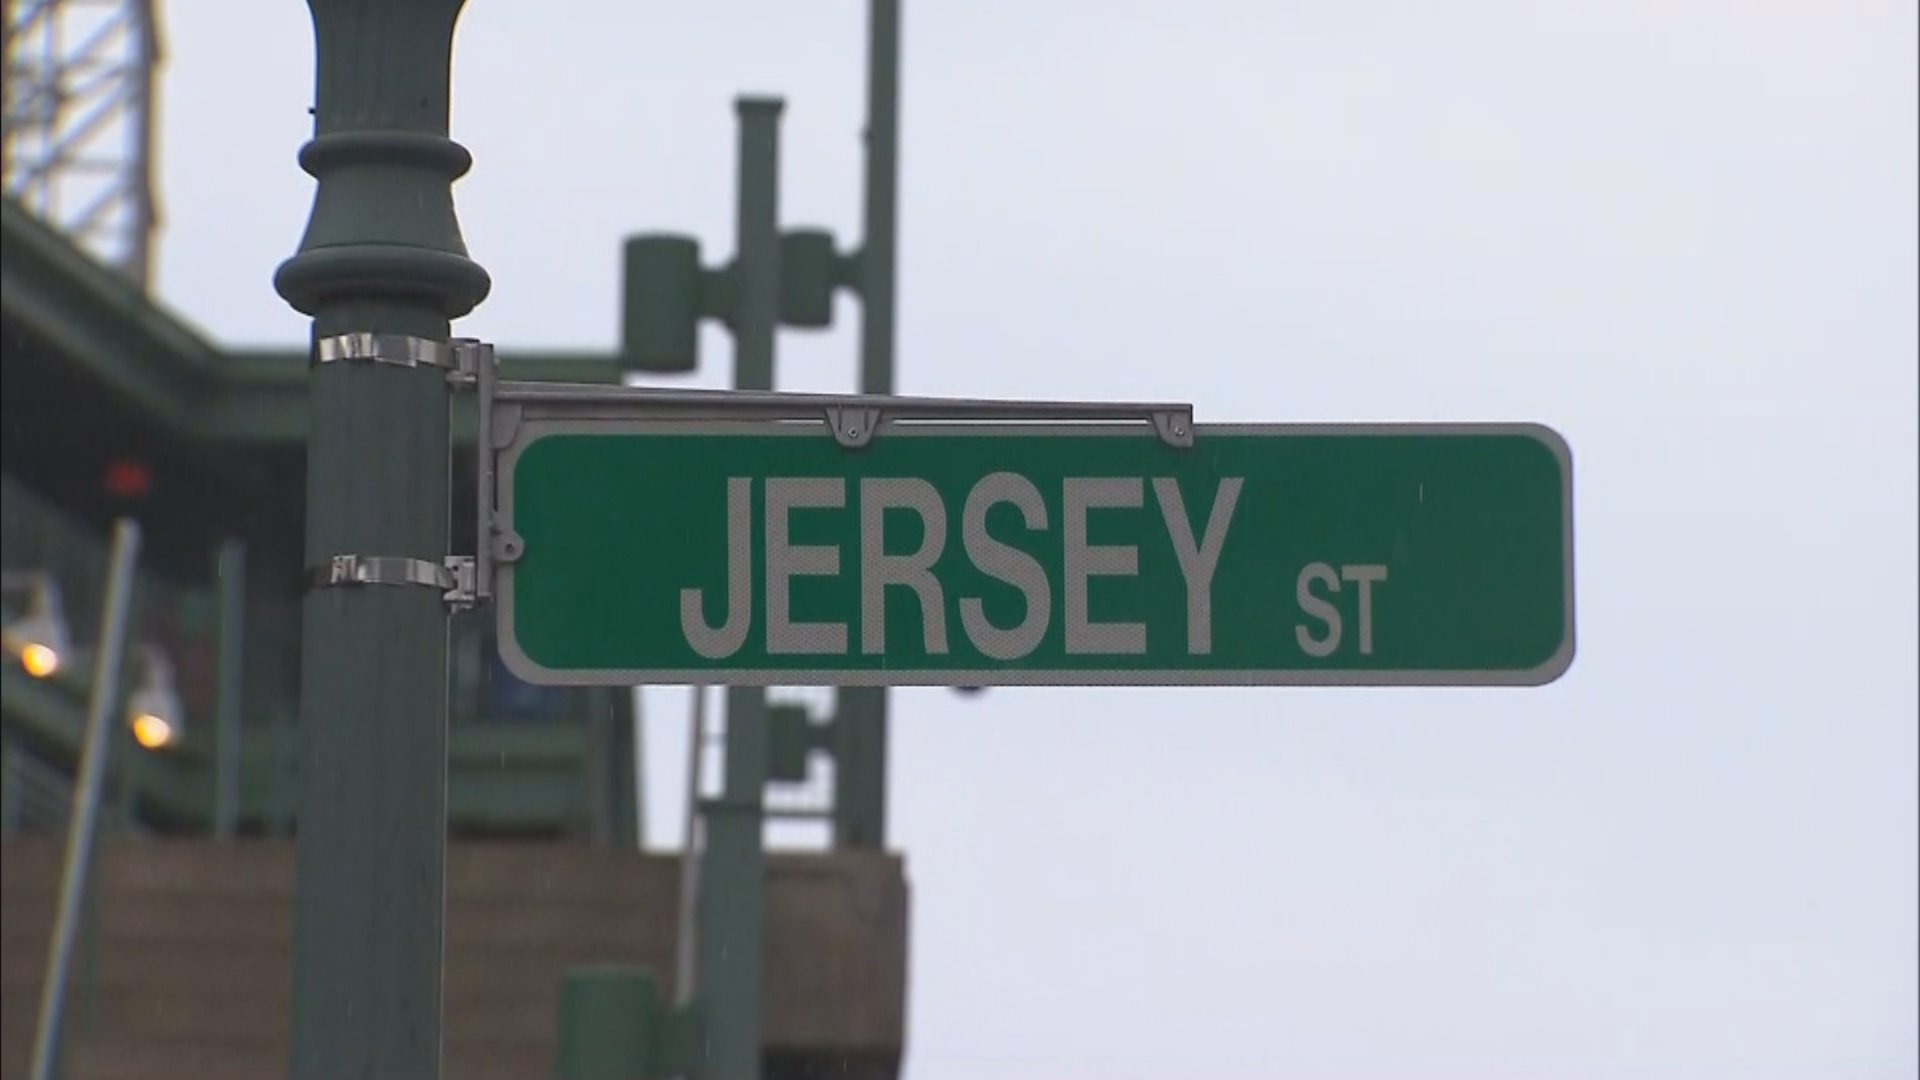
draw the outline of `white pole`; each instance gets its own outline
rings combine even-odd
[[[109,561],[109,575],[87,716],[81,745],[56,913],[41,996],[30,1077],[34,1080],[51,1080],[57,1055],[64,1002],[80,908],[85,895],[100,796],[108,754],[112,715],[120,699],[119,687],[134,566],[139,545],[139,527],[128,519],[116,521]]]
[[[635,687],[631,689],[632,712],[631,732],[632,750],[632,773],[630,789],[633,793],[635,850],[645,852],[648,847],[646,799],[648,788],[645,765],[646,757],[645,746],[646,736],[643,687]]]
[[[708,687],[698,684],[692,687],[690,730],[681,862],[679,927],[676,952],[676,1003],[685,1006],[693,1000],[696,989],[695,950],[697,939],[698,872],[700,861],[700,800],[703,758],[706,736],[706,702]]]

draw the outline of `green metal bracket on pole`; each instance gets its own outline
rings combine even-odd
[[[815,721],[805,706],[797,703],[782,703],[769,706],[767,721],[769,749],[769,780],[790,783],[803,782],[806,778],[812,753],[832,750],[832,740],[837,718],[829,716],[824,722]]]
[[[838,254],[831,233],[821,229],[804,228],[785,231],[781,238],[780,322],[785,325],[803,328],[824,328],[831,325],[835,289],[849,278],[852,259]]]
[[[622,361],[628,369],[663,374],[682,374],[698,369],[698,324],[703,317],[719,321],[739,332],[742,265],[739,260],[719,268],[702,268],[698,239],[676,234],[652,233],[629,237],[624,246],[623,281]],[[858,259],[835,251],[831,235],[819,229],[794,229],[778,236],[780,275],[777,302],[777,324],[807,329],[830,326],[835,288],[853,282]]]
[[[628,369],[670,374],[693,371],[698,365],[698,325],[700,317],[718,305],[720,291],[700,265],[698,239],[669,234],[650,234],[628,238],[624,251],[622,362]]]
[[[699,1017],[691,1010],[670,1008],[664,1003],[653,974],[646,969],[627,965],[600,964],[571,968],[564,974],[561,988],[555,1076],[560,1080],[640,1080],[686,1074],[692,1067]]]

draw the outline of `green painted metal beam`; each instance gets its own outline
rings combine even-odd
[[[183,440],[212,443],[303,444],[310,433],[310,373],[306,351],[294,349],[224,348],[76,248],[71,242],[10,200],[0,200],[0,308],[8,324],[26,328],[107,392],[130,403]],[[501,355],[502,376],[506,379],[608,384],[620,381],[624,367],[618,351],[507,349]],[[455,411],[455,440],[472,443],[471,408]]]
[[[0,200],[0,311],[9,325],[26,329],[81,369],[107,393],[133,404],[176,431],[191,427],[195,402],[202,398],[220,361],[214,349],[156,306],[120,276],[91,260],[68,241],[9,200]]]

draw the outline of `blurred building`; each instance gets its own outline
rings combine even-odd
[[[266,354],[226,351],[166,311],[145,289],[156,223],[147,124],[159,38],[145,0],[6,0],[6,195],[0,213],[0,551],[6,643],[0,670],[0,857],[4,867],[0,1080],[26,1075],[99,621],[111,520],[130,515],[144,532],[103,827],[64,1036],[66,1077],[212,1080],[285,1074],[291,977],[292,832],[298,828],[300,620],[305,521],[306,362],[301,348]],[[451,620],[448,898],[447,1077],[552,1076],[559,976],[568,965],[604,961],[644,964],[671,981],[681,928],[680,857],[638,851],[632,694],[623,691],[543,688],[519,682],[499,663],[487,610]],[[904,1031],[905,884],[898,859],[875,852],[777,856],[769,877],[765,1043],[770,1075],[895,1076]],[[502,359],[510,377],[617,381],[615,356],[513,356]],[[456,413],[452,468],[470,477],[473,416]],[[472,484],[455,484],[454,537],[472,537]]]

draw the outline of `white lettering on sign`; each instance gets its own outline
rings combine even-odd
[[[1362,655],[1371,655],[1373,651],[1373,584],[1386,580],[1388,567],[1377,564],[1350,564],[1342,567],[1342,580],[1359,585],[1359,650]]]
[[[1138,574],[1138,549],[1131,545],[1090,545],[1087,538],[1087,514],[1090,509],[1138,509],[1144,500],[1140,478],[1066,478],[1063,487],[1064,544],[1065,644],[1068,654],[1102,654],[1143,655],[1146,649],[1144,624],[1135,622],[1095,623],[1089,618],[1088,585],[1093,576],[1130,577]]]
[[[790,583],[793,576],[837,576],[840,571],[840,549],[833,545],[792,545],[789,540],[789,516],[794,509],[838,509],[845,506],[845,480],[838,478],[771,478],[766,481],[767,649],[768,654],[844,654],[847,650],[847,626],[840,622],[795,623],[791,621]]]
[[[1296,580],[1296,598],[1303,612],[1325,624],[1325,636],[1315,637],[1304,623],[1295,625],[1296,639],[1301,649],[1310,656],[1321,658],[1331,655],[1338,646],[1342,632],[1340,611],[1336,606],[1314,595],[1311,587],[1316,583],[1323,584],[1331,593],[1339,590],[1339,576],[1329,564],[1314,561],[1303,568]]]
[[[871,655],[884,654],[886,638],[886,588],[895,585],[913,589],[922,612],[924,649],[928,655],[944,655],[948,651],[943,590],[932,569],[945,549],[947,524],[945,509],[937,490],[927,481],[916,478],[870,478],[860,481],[861,549],[861,628],[862,652]],[[884,553],[884,515],[888,509],[912,510],[920,517],[924,535],[918,550],[906,555]]]
[[[706,659],[725,659],[738,650],[745,641],[751,620],[751,478],[735,477],[727,481],[727,534],[728,546],[726,619],[718,629],[709,626],[705,618],[703,589],[683,588],[680,594],[680,614],[683,633],[690,647]]]
[[[1313,586],[1319,584],[1330,594],[1338,594],[1342,581],[1359,584],[1358,614],[1359,618],[1358,644],[1361,655],[1371,655],[1374,647],[1373,620],[1373,585],[1387,579],[1387,567],[1380,564],[1346,564],[1337,573],[1332,565],[1324,562],[1313,562],[1304,567],[1296,579],[1296,599],[1303,612],[1324,625],[1324,632],[1317,634],[1305,623],[1295,625],[1296,639],[1301,649],[1309,655],[1318,658],[1330,657],[1338,648],[1343,636],[1343,622],[1341,608],[1313,592]]]
[[[1211,583],[1242,484],[1243,478],[1223,478],[1214,499],[1207,524],[1200,540],[1196,543],[1178,484],[1173,478],[1156,478],[1152,484],[1187,588],[1188,651],[1191,656],[1211,654]]]
[[[963,629],[976,648],[988,657],[1003,661],[1016,660],[1031,654],[1045,634],[1051,616],[1051,591],[1045,570],[1033,556],[991,537],[985,525],[991,506],[1008,502],[1020,511],[1027,530],[1047,528],[1046,508],[1038,489],[1026,478],[1010,472],[995,472],[981,479],[972,489],[964,506],[962,528],[963,547],[969,559],[984,573],[1018,588],[1025,598],[1026,610],[1021,622],[1009,628],[995,627],[986,617],[981,599],[971,597],[960,599],[959,607]]]
[[[886,653],[888,591],[911,590],[920,608],[922,645],[927,656],[949,653],[946,590],[934,570],[945,552],[950,518],[939,491],[924,478],[863,478],[858,482],[860,651],[870,657]],[[1005,470],[984,476],[970,488],[962,511],[961,540],[966,556],[979,571],[1020,591],[1026,608],[1019,622],[1003,627],[990,622],[980,597],[959,597],[957,606],[961,627],[974,648],[992,660],[1018,661],[1036,650],[1052,623],[1053,583],[1040,559],[988,533],[987,518],[994,505],[1011,504],[1029,532],[1049,529],[1043,495],[1028,478]],[[798,510],[845,510],[848,484],[844,478],[774,477],[764,480],[765,650],[772,655],[846,655],[850,630],[845,622],[795,622],[791,614],[792,578],[841,576],[841,546],[792,543],[791,516]],[[1092,510],[1140,510],[1144,503],[1144,477],[1082,477],[1062,481],[1061,590],[1065,607],[1065,649],[1072,654],[1145,655],[1147,626],[1141,622],[1094,622],[1088,609],[1091,578],[1139,576],[1138,545],[1089,543],[1087,521]],[[1153,478],[1152,487],[1186,591],[1187,650],[1193,656],[1212,652],[1212,585],[1243,484],[1242,477],[1220,480],[1203,528],[1196,537],[1182,492],[1174,478]],[[725,618],[717,627],[707,621],[707,589],[687,586],[679,592],[681,630],[690,648],[704,659],[724,660],[742,649],[753,625],[753,479],[737,477],[727,480]],[[1314,582],[1337,594],[1342,580],[1359,583],[1360,649],[1372,652],[1372,584],[1385,579],[1385,566],[1349,565],[1336,572],[1330,564],[1314,563],[1302,571],[1296,590],[1303,611],[1325,624],[1317,637],[1304,624],[1295,629],[1303,649],[1316,656],[1330,655],[1342,638],[1341,610],[1312,592]],[[921,521],[921,541],[911,553],[885,551],[884,523],[889,512],[913,512]]]

